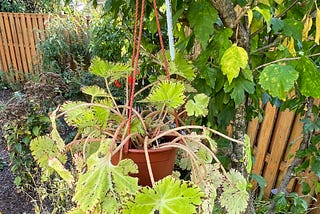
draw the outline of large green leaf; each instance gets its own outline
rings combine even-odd
[[[302,36],[303,26],[302,22],[291,18],[287,18],[289,19],[284,19],[284,24],[283,33],[287,36],[291,36],[296,40],[301,42],[302,40]]]
[[[209,37],[213,32],[214,30],[214,24],[217,20],[218,18],[218,14],[214,7],[207,1],[205,0],[200,0],[198,1],[193,1],[190,6],[187,13],[187,18],[192,28],[197,39],[199,40],[202,47],[204,49],[206,48]]]
[[[237,45],[232,45],[231,47],[226,50],[221,59],[221,69],[224,75],[227,75],[227,77],[230,84],[234,78],[238,77],[241,68],[244,69],[248,64],[248,55],[246,51],[241,47],[235,46]]]
[[[109,200],[105,198],[108,193],[111,198],[117,198],[117,194],[113,194],[117,192],[121,194],[133,194],[137,191],[138,187],[138,179],[132,177],[127,174],[132,173],[138,173],[137,167],[132,160],[127,159],[120,161],[117,166],[113,166],[108,156],[109,148],[109,143],[102,142],[98,151],[90,156],[87,161],[87,171],[79,176],[79,178],[76,184],[75,193],[73,199],[79,206],[83,210],[88,211],[92,211],[97,206],[104,200]]]
[[[144,187],[136,196],[133,201],[130,201],[126,206],[123,213],[137,214],[146,213],[153,213],[157,211],[161,214],[187,214],[196,213],[196,206],[201,204],[201,199],[204,195],[199,188],[190,182],[183,181],[181,180],[177,180],[172,177],[168,176],[155,184],[152,189],[148,187]]]
[[[209,102],[210,98],[206,95],[201,93],[202,94],[198,94],[192,99],[194,100],[188,100],[188,101],[185,106],[187,113],[188,116],[193,116],[193,115],[197,117],[200,116],[206,116],[208,113],[208,109],[207,109]]]
[[[313,62],[309,59],[305,57],[302,57],[298,64],[296,68],[299,72],[299,74],[298,85],[302,94],[308,97],[309,96],[316,98],[320,98],[320,89],[319,85],[320,81],[320,73],[316,68]]]
[[[234,101],[236,105],[236,106],[240,105],[243,101],[245,97],[245,93],[247,92],[250,94],[254,93],[255,88],[255,84],[253,82],[246,79],[241,76],[240,77],[236,79],[230,84],[226,83],[224,87],[225,92],[230,93],[231,91],[231,97]]]
[[[298,78],[299,74],[293,67],[288,65],[283,65],[273,64],[264,68],[260,75],[259,80],[259,82],[263,89],[267,90],[271,95],[279,98],[283,100],[285,100],[288,92],[293,88],[294,84],[294,83]]]
[[[228,173],[228,177],[229,179],[225,182],[223,184],[223,191],[219,199],[222,206],[227,210],[228,214],[239,214],[243,212],[246,208],[248,203],[249,195],[247,191],[246,190],[247,186],[247,182],[245,178],[241,175],[241,173],[236,171],[232,168]]]
[[[183,94],[184,92],[184,86],[182,83],[178,82],[173,82],[165,81],[153,87],[151,92],[147,98],[147,100],[160,106],[165,105],[170,108],[176,108],[180,106],[184,103],[185,95]]]
[[[175,74],[177,74],[181,76],[190,81],[194,79],[195,77],[195,70],[193,65],[184,58],[182,54],[178,52],[175,57],[174,62],[171,61],[169,65],[170,67],[170,75]]]

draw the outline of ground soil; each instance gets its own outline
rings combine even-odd
[[[8,152],[6,148],[6,144],[1,137],[1,133],[2,121],[0,121],[0,164],[6,163],[2,170],[0,166],[0,214],[25,214],[34,213],[32,203],[32,199],[22,192],[18,190],[15,186],[13,182],[14,178],[10,170],[10,165],[9,156]],[[0,107],[2,106],[12,97],[13,93],[9,90],[5,89],[0,89]]]

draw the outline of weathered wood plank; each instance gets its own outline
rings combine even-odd
[[[271,141],[270,158],[268,162],[267,166],[263,173],[263,176],[267,182],[267,188],[266,186],[264,197],[268,197],[271,191],[275,186],[275,185],[279,170],[279,167],[286,149],[288,139],[290,135],[292,123],[295,116],[294,112],[291,112],[287,110],[283,112],[279,112],[278,116],[273,133]]]
[[[262,173],[265,162],[265,159],[269,145],[272,134],[274,123],[277,113],[277,109],[274,107],[269,103],[267,103],[265,109],[265,116],[261,124],[257,140],[257,146],[255,149],[255,162],[253,168],[253,173],[261,175]]]

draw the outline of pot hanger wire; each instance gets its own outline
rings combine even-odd
[[[128,135],[130,132],[132,117],[134,98],[136,77],[139,73],[139,69],[138,67],[140,54],[141,44],[143,29],[144,18],[145,4],[145,0],[141,0],[140,15],[140,22],[139,19],[139,9],[140,3],[139,5],[140,0],[136,0],[135,5],[135,13],[133,43],[133,50],[131,59],[132,61],[133,72],[131,76],[133,81],[130,81],[128,91],[129,89],[129,98],[128,103],[129,101],[128,122]],[[168,81],[170,81],[170,75],[168,63],[163,42],[161,28],[159,20],[158,8],[157,7],[156,0],[153,0],[153,4],[156,21],[158,34],[163,60],[164,67],[166,75]],[[173,36],[172,23],[171,4],[170,0],[166,0],[167,16],[168,34],[169,40],[170,52],[171,60],[174,60],[174,49]],[[127,154],[130,146],[130,141],[124,145],[124,152]],[[137,28],[139,24],[139,29]]]

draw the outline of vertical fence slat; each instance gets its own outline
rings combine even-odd
[[[26,18],[27,14],[21,14],[21,30],[23,42],[25,53],[26,58],[25,59],[27,66],[27,71],[28,73],[32,72],[32,58],[31,49],[31,45],[28,38],[28,34],[27,27]],[[25,72],[26,74],[26,71]]]
[[[32,68],[36,63],[36,60],[35,59],[36,55],[37,51],[36,53],[36,48],[34,40],[33,32],[32,19],[31,15],[27,15],[29,16],[26,16],[27,29],[27,33],[30,46],[30,51],[32,59],[31,64]]]
[[[14,46],[13,41],[11,30],[10,19],[11,21],[10,16],[12,15],[8,14],[4,14],[4,23],[6,32],[6,36],[8,44],[10,56],[11,62],[11,64],[9,64],[9,68],[8,72],[10,72],[11,68],[10,66],[11,66],[16,70],[18,69],[17,62],[15,54]],[[15,79],[14,79],[11,81],[15,81]],[[17,78],[17,75],[16,76]]]
[[[10,60],[9,60],[10,59],[8,51],[9,50],[8,45],[7,38],[6,40],[5,28],[3,20],[3,15],[4,14],[0,13],[0,37],[1,35],[0,44],[0,50],[3,50],[0,52],[1,58],[1,71],[7,72],[6,73],[8,79],[8,72],[9,68],[8,63]]]
[[[257,146],[254,150],[255,158],[255,162],[253,168],[253,173],[261,175],[260,174],[262,173],[265,161],[266,154],[267,152],[267,148],[269,147],[270,139],[272,135],[272,132],[276,115],[278,110],[269,103],[267,103],[265,109],[266,114],[262,122],[259,130],[259,134],[257,140]]]
[[[265,190],[265,197],[268,197],[276,182],[278,171],[279,173],[279,167],[286,148],[288,138],[290,134],[291,130],[292,123],[295,115],[294,112],[291,112],[287,110],[283,112],[279,112],[279,114],[273,132],[273,134],[271,142],[271,149],[269,161],[268,161],[266,170],[264,171],[263,176],[266,180],[267,182],[267,186]]]
[[[22,28],[25,27],[21,25],[22,22],[20,21],[24,18],[23,16],[25,15],[21,14],[16,14],[15,16],[16,32],[17,38],[18,40],[20,53],[22,65],[21,73],[25,74],[19,78],[22,80],[24,79],[24,76],[28,74],[29,71],[26,56],[25,46],[22,33]]]
[[[254,118],[253,120],[248,123],[247,132],[247,133],[250,138],[251,147],[253,148],[255,144],[256,140],[256,137],[258,133],[259,123],[259,122],[258,118]]]
[[[15,21],[16,17],[13,13],[9,15],[10,26],[11,30],[11,34],[14,50],[14,52],[16,60],[16,65],[15,69],[17,70],[16,75],[16,79],[19,80],[23,79],[23,77],[21,77],[21,73],[19,76],[19,73],[23,70],[22,63],[21,64],[22,59],[20,55],[19,44],[19,42],[17,36],[17,30],[15,25]]]

